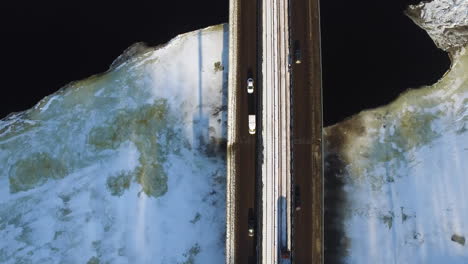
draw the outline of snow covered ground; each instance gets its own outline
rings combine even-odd
[[[442,41],[443,32],[435,38],[452,53],[452,67],[439,82],[432,86],[407,91],[391,104],[376,109],[365,111],[340,123],[325,129],[326,155],[326,180],[333,182],[335,191],[344,195],[328,194],[333,198],[338,198],[339,208],[329,210],[341,210],[335,216],[341,217],[341,221],[327,223],[329,230],[342,230],[336,234],[341,255],[339,262],[348,263],[468,263],[468,158],[468,46],[460,47],[458,41],[468,35],[466,28],[468,24],[468,2],[439,0],[425,6],[431,8],[439,8],[445,12],[459,14],[454,9],[464,5],[465,19],[458,18],[461,24],[452,23],[452,28],[459,28],[457,42],[452,46],[450,41]],[[425,10],[421,4],[422,11],[414,14],[427,15],[431,20],[431,10]],[[448,33],[447,38],[454,37]],[[438,33],[434,31],[431,36]]]
[[[227,63],[228,56],[227,25],[219,25],[179,36],[163,47],[151,48],[136,44],[116,60],[109,71],[71,84],[52,95],[45,98],[30,110],[12,115],[0,122],[0,263],[224,263],[225,234],[225,167]]]

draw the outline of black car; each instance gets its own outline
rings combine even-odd
[[[300,64],[302,61],[302,56],[300,46],[300,44],[298,40],[296,40],[294,44],[294,60],[296,64]]]
[[[295,210],[297,211],[301,210],[301,204],[300,189],[298,185],[296,185],[295,188],[294,196]]]
[[[255,220],[254,213],[252,208],[249,208],[248,217],[248,235],[249,237],[253,237],[255,233]]]

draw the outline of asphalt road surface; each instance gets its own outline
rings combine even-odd
[[[253,0],[239,0],[239,7],[240,16],[238,28],[239,27],[238,67],[237,78],[239,85],[236,96],[238,104],[237,106],[236,117],[238,131],[237,134],[239,138],[237,139],[238,155],[236,155],[236,206],[237,210],[236,219],[236,232],[235,236],[236,240],[236,255],[235,262],[239,264],[252,264],[257,263],[257,244],[259,225],[255,225],[255,237],[248,237],[248,230],[249,208],[253,209],[255,221],[258,222],[258,210],[256,200],[256,185],[257,183],[256,170],[257,157],[256,152],[257,134],[253,135],[249,134],[248,129],[248,112],[254,110],[259,92],[259,85],[257,73],[257,16],[257,1]],[[247,79],[250,77],[254,79],[254,85],[255,89],[253,94],[247,94]]]
[[[297,264],[323,263],[323,201],[322,146],[321,142],[322,136],[321,64],[320,53],[319,0],[290,0],[291,6],[291,43],[294,47],[294,41],[298,41],[302,57],[302,64],[292,63],[292,104],[293,112],[292,116],[293,128],[292,155],[293,181],[300,189],[301,210],[296,212],[293,217],[294,221],[293,244],[293,261]],[[292,52],[294,56],[294,48]]]

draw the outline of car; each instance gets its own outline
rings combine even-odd
[[[295,62],[296,64],[300,64],[302,61],[301,51],[298,49],[295,51]]]
[[[296,64],[300,64],[302,61],[302,57],[299,41],[295,41],[294,50],[294,55],[295,59],[294,59]]]
[[[255,233],[255,220],[253,210],[253,208],[249,208],[248,217],[248,235],[249,237],[253,237]]]
[[[249,134],[253,134],[252,135],[256,133],[256,115],[254,114],[249,114],[248,117],[248,124]]]
[[[301,209],[301,204],[300,189],[298,185],[296,185],[295,188],[294,197],[295,209],[296,211],[300,211]]]
[[[254,92],[254,80],[252,78],[248,78],[247,81],[247,91],[250,95],[251,94]]]

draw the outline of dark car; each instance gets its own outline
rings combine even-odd
[[[249,237],[253,237],[255,233],[255,220],[254,213],[252,208],[249,208],[248,217],[248,233]]]
[[[302,56],[300,46],[300,44],[298,40],[296,40],[294,44],[294,60],[296,64],[300,64],[302,61]]]
[[[296,185],[295,188],[294,196],[295,210],[297,211],[301,210],[301,204],[300,189],[298,185]]]

